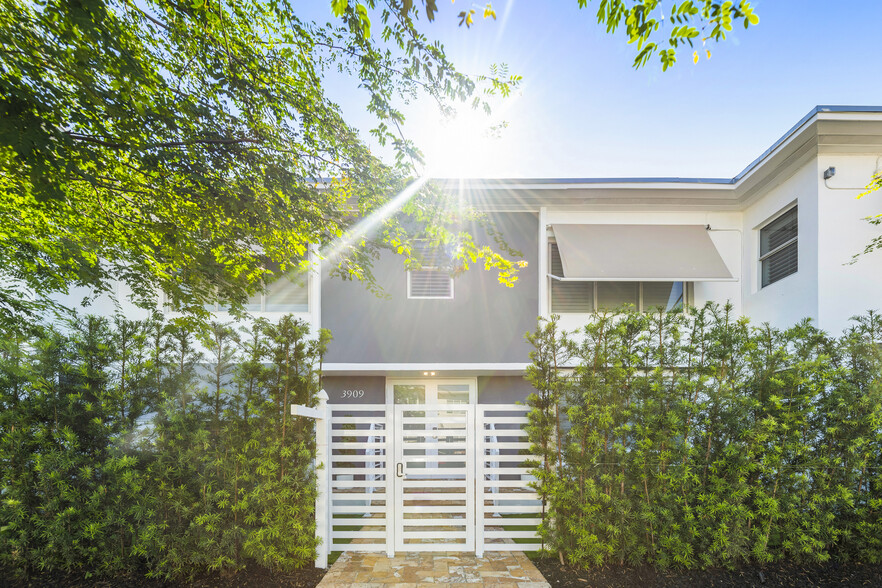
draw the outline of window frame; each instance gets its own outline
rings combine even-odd
[[[758,269],[760,289],[763,289],[799,272],[799,251],[798,246],[799,230],[798,203],[797,201],[769,219],[760,226],[757,231],[758,252]],[[763,254],[762,251],[762,245],[763,231],[768,228],[771,224],[793,211],[796,211],[797,229],[796,236],[781,244],[774,249]],[[777,279],[764,285],[764,263],[774,256],[782,252],[792,245],[796,245],[796,269],[793,271]]]

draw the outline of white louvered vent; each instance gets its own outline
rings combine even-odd
[[[445,269],[441,269],[445,257],[443,251],[429,247],[422,241],[415,243],[416,253],[422,264],[422,269],[408,271],[407,278],[408,298],[421,298],[450,299],[454,298],[453,287],[453,280]]]
[[[446,272],[438,270],[421,270],[408,272],[408,298],[438,298],[449,299],[453,298],[453,280]]]

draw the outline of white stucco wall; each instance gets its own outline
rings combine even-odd
[[[669,211],[647,210],[623,211],[576,211],[547,209],[545,219],[547,224],[610,224],[665,225],[711,225],[710,237],[735,281],[717,282],[702,282],[694,284],[694,305],[699,306],[708,301],[723,303],[731,300],[737,314],[741,313],[740,261],[742,242],[741,230],[742,224],[742,214],[737,211]],[[567,331],[577,330],[588,321],[590,315],[572,313],[561,315],[560,326]],[[548,306],[545,300],[542,310],[543,315],[548,315]],[[540,246],[544,252],[546,246],[544,242]]]
[[[756,201],[745,209],[743,218],[744,254],[742,269],[744,278],[742,282],[743,312],[756,324],[767,322],[776,327],[788,327],[805,318],[818,319],[818,205],[817,201],[819,169],[817,160],[813,159],[790,176],[769,190]],[[760,228],[794,205],[798,203],[798,272],[765,287],[761,287],[759,255]]]
[[[831,333],[838,334],[848,325],[850,317],[871,309],[882,310],[882,250],[859,257],[856,263],[849,265],[854,254],[861,252],[873,237],[882,233],[882,227],[871,225],[862,218],[882,213],[882,193],[878,192],[856,199],[876,171],[882,168],[882,154],[871,156],[841,155],[823,155],[819,159],[818,191],[819,226],[818,249],[819,278],[818,309],[820,326]],[[830,166],[837,168],[834,177],[825,181],[821,173]]]
[[[146,319],[149,315],[148,311],[137,306],[130,301],[131,290],[126,284],[119,282],[113,282],[111,293],[93,297],[91,289],[79,287],[71,289],[68,295],[57,295],[52,298],[65,306],[74,310],[80,315],[87,314],[106,317],[110,317],[118,313],[127,318],[136,320]],[[88,299],[89,304],[84,306],[83,302]],[[157,305],[159,300],[157,296]]]
[[[73,287],[68,295],[56,295],[54,299],[65,306],[72,309],[79,315],[88,314],[109,317],[119,314],[129,319],[142,320],[149,317],[150,311],[137,306],[130,300],[131,290],[126,284],[118,281],[113,283],[111,293],[95,297],[87,307],[82,304],[84,298],[92,298],[90,289]],[[321,261],[314,256],[312,269],[310,270],[308,286],[309,292],[308,312],[250,312],[252,318],[265,318],[271,322],[276,322],[283,316],[290,314],[296,318],[309,323],[311,335],[316,335],[320,326],[321,309],[320,281]],[[234,328],[245,325],[249,321],[235,321],[228,312],[221,311],[213,314],[213,319],[220,323],[233,323]],[[160,295],[157,295],[157,307],[164,312],[167,319],[179,317],[180,313],[165,312],[161,305]]]

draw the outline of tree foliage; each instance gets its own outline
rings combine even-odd
[[[320,377],[318,367],[329,337],[325,331],[313,337],[304,323],[287,316],[275,324],[260,320],[246,333],[215,323],[201,342],[183,327],[155,320],[140,322],[84,317],[65,334],[52,330],[26,338],[16,333],[4,333],[0,355],[0,541],[0,568],[27,574],[50,569],[104,575],[145,569],[152,576],[181,579],[211,570],[232,571],[252,561],[270,569],[290,570],[315,560],[314,428],[310,420],[289,415],[290,403],[314,405]]]
[[[304,269],[308,243],[340,244],[331,262],[337,275],[372,282],[371,262],[385,247],[417,263],[410,244],[416,235],[453,248],[462,262],[478,261],[508,286],[517,278],[516,252],[496,243],[477,243],[462,229],[477,212],[460,210],[455,200],[428,183],[392,211],[383,208],[417,176],[422,154],[404,132],[402,104],[415,98],[434,100],[444,112],[459,100],[486,107],[482,91],[506,95],[521,81],[501,66],[482,76],[466,76],[449,61],[443,46],[427,35],[421,20],[433,21],[439,9],[435,0],[332,0],[333,20],[328,23],[302,18],[291,0],[197,0],[189,2],[114,0],[1,0],[0,13],[0,320],[10,323],[57,305],[55,295],[80,285],[100,294],[113,291],[116,279],[126,284],[140,305],[151,308],[162,290],[174,307],[206,320],[205,304],[219,298],[239,312],[246,298],[293,268]],[[677,46],[720,39],[736,24],[757,24],[750,4],[707,0],[678,2],[665,22],[658,0],[598,1],[597,19],[612,33],[622,30],[638,48],[637,67],[658,52],[665,68],[674,62]],[[372,134],[380,144],[393,146],[396,162],[381,163],[347,121],[325,86],[328,74],[348,74],[369,96],[367,110],[377,118]],[[385,213],[371,231],[350,233],[356,221],[384,209]],[[473,8],[459,13],[460,24],[472,25]],[[496,17],[489,3],[483,10],[483,18]]]
[[[204,304],[218,297],[239,310],[248,295],[304,262],[309,243],[335,243],[357,220],[373,213],[412,181],[415,148],[398,132],[403,116],[396,105],[418,89],[441,102],[469,97],[477,82],[455,70],[439,47],[417,31],[409,13],[392,6],[382,9],[381,26],[371,32],[364,6],[335,3],[338,19],[332,27],[300,19],[293,4],[285,0],[181,3],[96,0],[87,2],[3,0],[0,21],[0,261],[4,282],[0,290],[0,314],[6,319],[50,304],[46,295],[82,285],[106,293],[117,278],[126,283],[142,306],[153,306],[161,289],[179,309],[205,318]],[[409,235],[420,231],[444,243],[457,241],[459,255],[485,259],[510,284],[518,270],[509,258],[475,243],[457,229],[463,219],[443,205],[443,196],[428,186],[382,220],[372,233],[354,235],[335,259],[338,274],[370,280],[370,261],[382,246],[410,255]],[[401,165],[384,165],[370,151],[323,88],[325,74],[338,68],[350,74],[371,94],[368,108],[380,122],[374,133],[381,143],[393,142]],[[507,90],[517,79],[487,80],[487,87]]]
[[[628,38],[628,43],[636,45],[637,54],[634,61],[634,67],[642,67],[656,54],[664,71],[676,63],[678,49],[687,46],[693,48],[696,42],[700,43],[707,58],[711,58],[711,51],[705,47],[708,41],[720,42],[739,24],[745,29],[759,24],[759,18],[748,1],[691,0],[675,1],[670,6],[670,12],[666,14],[661,0],[598,0],[596,16],[599,24],[606,27],[607,32],[614,33],[621,27]],[[578,0],[580,8],[587,8],[590,0]],[[696,63],[699,59],[699,51],[695,50],[692,57]],[[659,38],[660,31],[667,32],[667,38]]]
[[[865,191],[858,195],[858,198],[861,198],[872,195],[878,197],[882,192],[882,173],[878,172],[873,175],[870,182],[866,187]],[[867,254],[882,249],[882,234],[875,237],[866,245],[862,254]],[[871,216],[865,219],[873,225],[882,227],[882,212]],[[858,257],[856,254],[855,259]]]
[[[882,322],[875,312],[856,318],[851,328],[839,338],[830,337],[805,321],[785,330],[751,326],[746,319],[734,317],[730,306],[709,305],[689,313],[597,314],[576,336],[560,332],[554,320],[541,324],[531,338],[536,349],[530,374],[540,393],[531,397],[530,434],[536,456],[558,456],[536,469],[537,487],[548,506],[540,531],[547,547],[581,566],[628,563],[697,568],[788,560],[820,562],[830,559],[882,562],[880,546],[882,491]],[[551,348],[566,348],[573,359],[564,369],[548,362]]]

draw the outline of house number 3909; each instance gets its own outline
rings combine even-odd
[[[357,390],[343,390],[342,393],[341,398],[345,399],[349,399],[362,398],[364,395],[364,389],[359,389]]]

